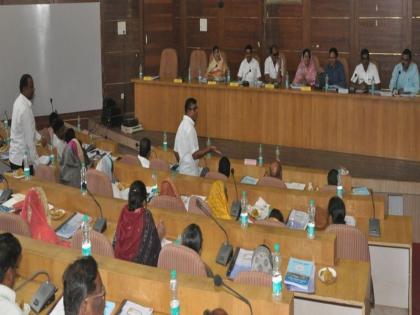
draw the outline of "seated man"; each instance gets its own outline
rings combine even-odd
[[[224,155],[219,161],[218,172],[224,175],[225,175],[228,179],[230,175],[231,167],[230,160],[226,157]]]
[[[102,283],[101,277],[99,273],[97,264],[95,260],[91,255],[77,260],[68,266],[63,276],[63,293],[64,311],[66,315],[100,315],[104,314],[105,302],[105,289]]]
[[[404,94],[402,93],[411,94],[417,94],[419,91],[419,74],[417,65],[412,61],[412,53],[409,49],[405,49],[402,53],[401,58],[401,62],[396,65],[393,70],[392,77],[390,82],[389,89],[395,94]]]
[[[251,45],[247,45],[245,48],[245,57],[241,63],[240,66],[237,76],[239,81],[256,82],[256,81],[261,79],[261,75],[259,63],[254,57],[253,59],[253,49]]]
[[[147,138],[142,138],[139,145],[139,153],[138,158],[143,168],[149,168],[150,166],[150,161],[149,161],[151,150],[151,140]]]
[[[329,62],[326,66],[324,70],[325,70],[326,75],[328,75],[328,82],[329,86],[335,86],[343,88],[347,87],[344,68],[343,64],[338,60],[337,61],[338,55],[338,50],[335,48],[331,48],[329,51]]]
[[[52,126],[53,131],[52,140],[51,142],[53,147],[56,149],[57,153],[57,157],[59,161],[62,159],[62,156],[66,143],[64,140],[64,136],[66,132],[66,128],[62,119],[58,118],[54,123]]]
[[[270,164],[269,173],[269,177],[273,177],[282,180],[282,168],[281,164],[277,161],[275,161]]]
[[[356,88],[362,90],[366,91],[372,87],[373,81],[377,90],[380,86],[380,80],[377,68],[375,64],[370,62],[369,50],[365,49],[361,49],[361,63],[357,65],[351,79],[351,85]]]
[[[346,210],[345,205],[342,199],[336,196],[334,196],[329,200],[328,209],[329,216],[331,216],[331,220],[332,224],[346,224],[345,218],[346,216]]]
[[[280,84],[282,80],[282,73],[284,69],[282,67],[282,60],[279,59],[279,50],[277,46],[273,44],[270,48],[270,56],[267,57],[264,64],[264,70],[265,82],[268,83],[278,83]]]
[[[20,243],[11,233],[0,234],[0,309],[2,314],[13,315],[18,315],[29,314],[30,310],[29,305],[25,304],[24,311],[22,311],[16,301],[16,294],[13,288],[15,283],[16,273],[22,250]]]

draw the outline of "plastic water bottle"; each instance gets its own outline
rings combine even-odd
[[[309,207],[308,212],[309,220],[307,228],[307,238],[310,239],[314,239],[315,237],[315,219],[316,211],[315,202],[312,198],[309,203]]]
[[[325,79],[325,90],[328,91],[329,89],[329,78],[328,74],[326,74]]]
[[[78,113],[77,120],[77,131],[80,131],[81,129],[81,121],[80,116]]]
[[[168,150],[168,143],[166,130],[163,134],[163,142],[162,147],[163,145],[163,150],[166,151]]]
[[[143,79],[143,68],[141,63],[140,62],[139,69],[139,78],[142,79]]]
[[[280,162],[280,149],[278,145],[277,144],[275,151],[276,161]]]
[[[263,166],[264,162],[263,153],[263,148],[261,143],[259,146],[258,166],[262,167],[260,166]]]
[[[53,145],[51,144],[49,145],[50,155],[50,166],[53,167],[55,166],[55,156],[53,148]]]
[[[80,190],[82,195],[86,195],[87,193],[87,171],[86,167],[84,163],[82,163],[81,172],[81,177]]]
[[[209,147],[212,145],[211,142],[211,141],[210,137],[208,137],[206,142],[206,146]],[[211,158],[212,155],[211,152],[208,152],[206,156],[207,158]]]
[[[285,88],[288,89],[289,89],[289,76],[288,72],[286,72],[285,77]]]
[[[158,179],[157,172],[158,171],[154,170],[152,172],[152,187],[151,192],[152,196],[158,195]]]
[[[8,121],[6,114],[5,112],[4,122],[3,120],[3,125],[6,135],[6,140],[5,138],[6,145],[9,145],[10,143],[10,137]]]
[[[371,94],[374,95],[375,95],[375,81],[374,77],[372,77],[371,84]]]
[[[340,172],[339,171],[337,178],[337,182],[336,195],[342,199],[344,194],[343,183],[342,185],[342,180]]]
[[[191,69],[189,66],[188,71],[188,82],[191,83]]]
[[[228,84],[229,84],[231,80],[231,75],[229,67],[227,70],[226,81]]]
[[[30,168],[29,164],[28,155],[27,151],[25,151],[23,160],[24,168],[24,179],[26,180],[30,180],[31,176],[30,172]]]
[[[198,82],[201,83],[202,81],[201,69],[198,69]]]
[[[273,261],[272,282],[272,296],[273,300],[277,301],[281,300],[283,286],[282,284],[281,265],[280,246],[277,242],[274,245]]]
[[[82,256],[90,256],[91,254],[91,247],[90,232],[89,217],[85,214],[83,217],[82,225],[81,226],[83,239],[82,237]]]
[[[170,305],[170,315],[179,315],[180,313],[180,303],[178,298],[178,294],[177,289],[178,291],[177,279],[177,275],[176,270],[171,270],[170,277],[170,290],[171,294]]]
[[[248,203],[246,190],[242,192],[241,205],[241,214],[240,216],[241,228],[245,230],[248,226]]]

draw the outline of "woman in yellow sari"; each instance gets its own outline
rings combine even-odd
[[[229,212],[229,209],[226,189],[222,181],[219,180],[214,182],[211,188],[210,193],[207,200],[208,204],[211,209],[214,216],[221,219],[231,220],[232,219]]]
[[[217,80],[215,81],[223,80],[225,77],[227,69],[227,65],[224,59],[223,58],[218,46],[214,46],[212,53],[210,57],[209,64],[206,74],[206,78],[210,80]]]

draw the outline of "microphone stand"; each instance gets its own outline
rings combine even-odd
[[[103,216],[102,208],[94,196],[86,186],[86,188],[88,194],[92,199],[98,207],[100,211],[100,218],[97,218],[94,224],[93,229],[98,232],[101,233],[103,233],[106,229],[107,225],[107,221],[106,220]]]

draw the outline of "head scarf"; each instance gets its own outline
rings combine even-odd
[[[77,156],[81,164],[85,163],[85,160],[83,151],[79,141],[75,138],[74,138],[70,140],[67,145],[70,147],[75,156]]]
[[[231,218],[229,213],[229,209],[228,204],[224,183],[219,180],[214,182],[211,188],[210,193],[208,197],[208,204],[211,209],[213,214],[218,218],[230,220]]]

